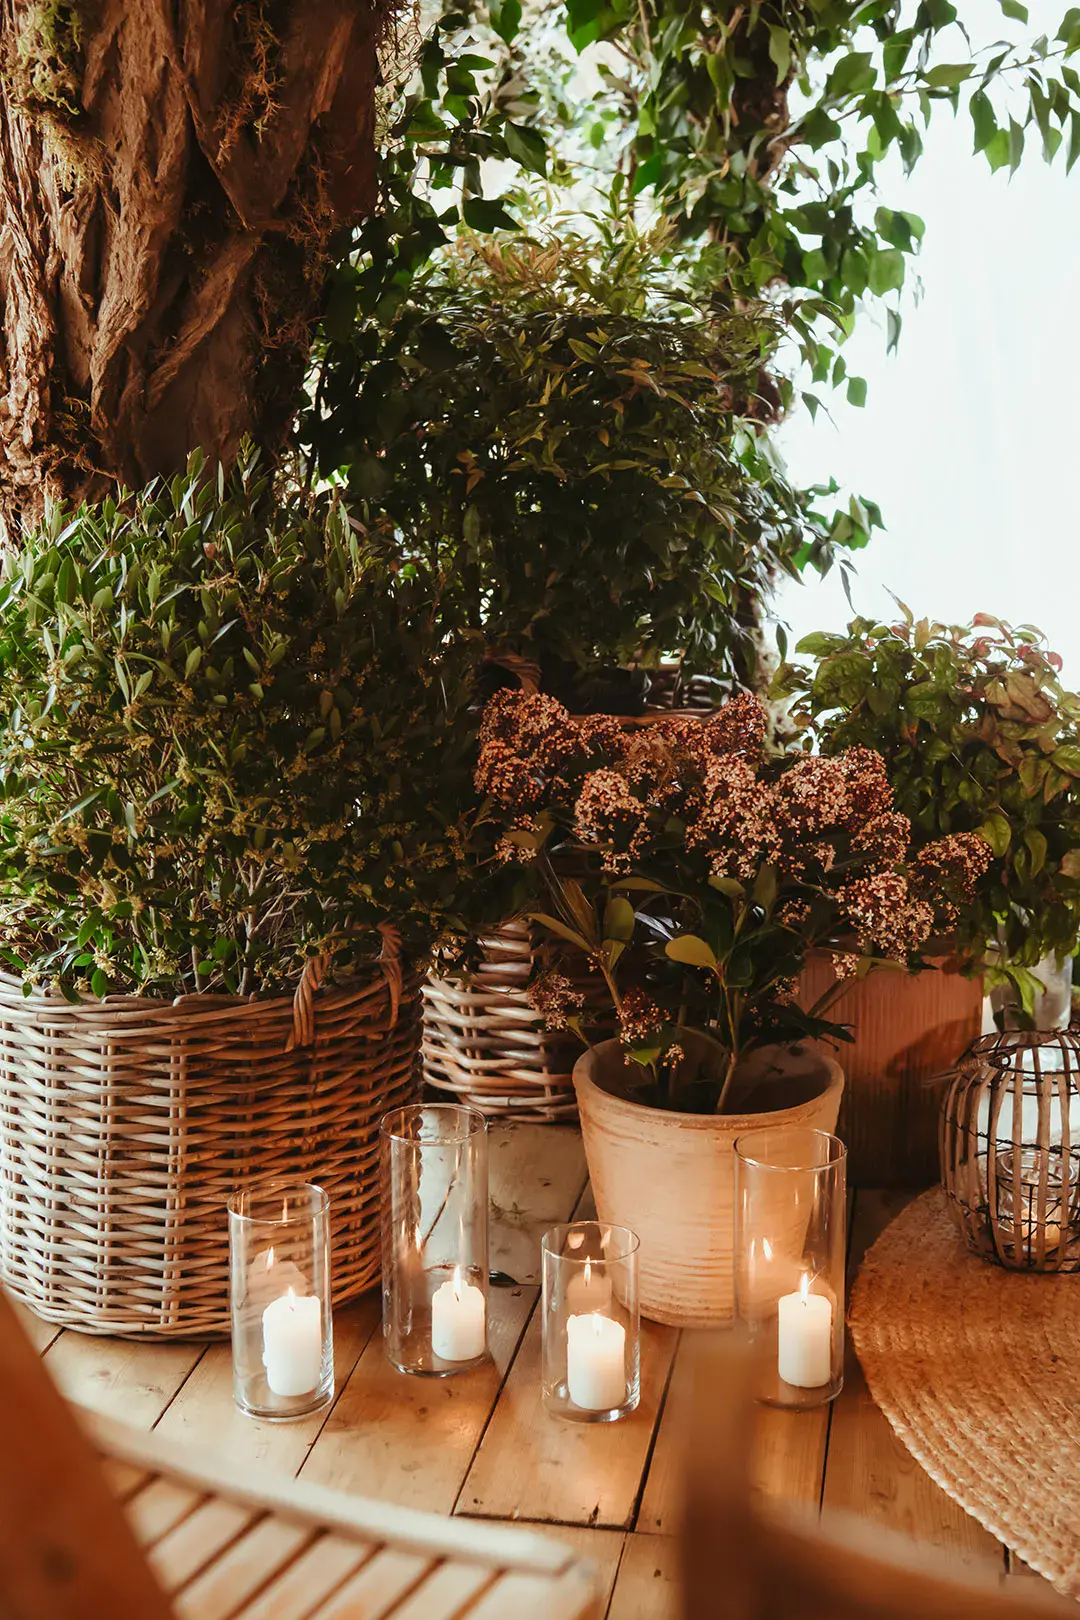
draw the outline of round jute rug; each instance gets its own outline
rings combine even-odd
[[[1007,1272],[968,1253],[938,1189],[910,1204],[875,1243],[864,1261],[851,1298],[850,1326],[871,1394],[902,1441],[934,1480],[989,1530],[1068,1596],[1080,1597],[1080,1277]]]

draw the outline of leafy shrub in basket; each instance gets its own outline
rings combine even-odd
[[[910,817],[917,845],[953,832],[977,831],[989,842],[994,858],[961,908],[952,932],[958,950],[971,964],[985,965],[991,982],[1013,979],[1030,1013],[1036,982],[1030,971],[1046,953],[1072,954],[1080,931],[1080,697],[1062,688],[1059,657],[1049,650],[1041,632],[1031,626],[1013,627],[983,613],[967,628],[915,619],[906,608],[902,619],[891,625],[855,618],[844,635],[816,634],[803,639],[797,651],[812,655],[812,665],[786,665],[777,678],[776,692],[796,696],[795,713],[810,727],[823,754],[836,754],[859,744],[877,749],[886,761],[898,808]]]
[[[859,745],[828,759],[810,755],[765,757],[766,713],[756,697],[734,697],[707,719],[672,718],[630,733],[606,717],[574,717],[549,697],[501,693],[487,704],[475,783],[485,798],[484,814],[500,831],[499,858],[531,869],[549,904],[533,914],[566,949],[587,957],[607,982],[626,1049],[648,1075],[651,1099],[664,1106],[724,1108],[741,1057],[754,1047],[832,1032],[824,1016],[834,989],[806,1014],[795,1002],[797,978],[811,947],[830,953],[840,982],[885,960],[910,963],[935,929],[949,924],[991,857],[990,847],[978,833],[956,834],[911,851],[909,818],[896,810],[881,755]],[[676,1095],[680,1031],[688,1026],[712,1034],[727,1052],[726,1076],[713,1094],[690,1100]],[[578,998],[565,974],[555,972],[534,983],[533,1000],[550,1022],[569,1024],[585,1039]]]
[[[421,950],[453,915],[464,866],[457,820],[471,764],[461,722],[473,679],[468,657],[443,643],[436,602],[419,573],[398,579],[373,557],[338,501],[276,490],[250,452],[226,481],[193,458],[185,476],[73,512],[55,508],[18,555],[7,555],[0,584],[0,926],[6,963],[30,986],[56,984],[68,991],[251,992],[295,983],[306,956],[328,951],[345,967],[379,952],[379,923],[400,925],[406,950]]]
[[[341,282],[339,335],[332,305],[316,402],[299,427],[323,474],[344,478],[367,523],[404,557],[416,557],[443,579],[456,622],[470,627],[492,646],[538,662],[548,689],[571,669],[683,654],[687,668],[726,674],[751,662],[755,615],[777,572],[829,558],[832,529],[813,509],[813,493],[791,489],[754,418],[772,414],[777,390],[766,369],[784,328],[779,311],[749,304],[723,309],[694,304],[664,273],[663,241],[605,226],[592,238],[540,236],[507,243],[466,242],[419,275],[390,318],[353,319],[361,282]],[[859,507],[863,533],[877,516]]]

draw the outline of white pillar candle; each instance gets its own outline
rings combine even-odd
[[[566,1290],[566,1307],[571,1314],[585,1314],[589,1312],[604,1312],[612,1301],[612,1284],[605,1273],[593,1267],[591,1260],[586,1260],[580,1273],[571,1277]]]
[[[798,1292],[781,1297],[778,1303],[778,1371],[781,1379],[791,1385],[803,1388],[817,1388],[830,1383],[832,1376],[832,1343],[833,1309],[830,1300],[821,1294],[810,1292],[810,1278],[804,1275]]]
[[[446,1361],[470,1361],[482,1355],[486,1349],[486,1318],[484,1294],[480,1288],[463,1281],[460,1267],[455,1267],[453,1278],[436,1289],[432,1299],[431,1345],[435,1355]]]
[[[570,1401],[582,1410],[601,1411],[614,1409],[622,1405],[626,1397],[625,1352],[625,1329],[619,1322],[595,1312],[590,1314],[570,1316],[567,1321],[567,1384]]]
[[[322,1326],[320,1300],[315,1296],[299,1296],[290,1288],[287,1293],[271,1302],[262,1313],[263,1363],[271,1392],[281,1397],[294,1397],[310,1393],[318,1387],[322,1372]]]

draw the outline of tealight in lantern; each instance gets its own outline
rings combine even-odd
[[[401,1372],[445,1376],[468,1370],[487,1358],[488,1218],[487,1121],[478,1110],[449,1104],[403,1106],[384,1117],[381,1124],[382,1184],[383,1330],[388,1358]]]
[[[232,1337],[235,1400],[248,1415],[274,1420],[298,1418],[324,1407],[333,1397],[334,1381],[329,1246],[329,1198],[322,1188],[304,1183],[268,1183],[234,1194],[229,1201]]]
[[[1011,1031],[978,1039],[960,1061],[943,1103],[941,1127],[942,1184],[965,1241],[973,1252],[1008,1269],[1080,1273],[1080,1036],[1075,1031],[1045,1032]]]
[[[810,1128],[777,1126],[739,1136],[735,1145],[735,1274],[737,1315],[747,1328],[754,1349],[758,1397],[771,1404],[799,1409],[817,1406],[835,1398],[843,1383],[845,1234],[846,1228],[846,1148],[836,1137]]]
[[[547,1410],[560,1417],[584,1423],[610,1422],[635,1409],[639,1400],[638,1237],[627,1229],[592,1220],[551,1227],[542,1240],[542,1276],[543,1399]]]

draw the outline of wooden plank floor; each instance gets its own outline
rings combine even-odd
[[[590,1208],[580,1135],[570,1126],[494,1126],[491,1143],[492,1265],[519,1280],[520,1287],[490,1291],[492,1367],[445,1381],[409,1378],[391,1371],[383,1355],[377,1290],[336,1314],[337,1399],[330,1411],[291,1425],[264,1424],[240,1416],[233,1403],[228,1345],[130,1343],[57,1331],[22,1313],[47,1365],[67,1393],[86,1405],[218,1455],[349,1491],[439,1512],[535,1523],[594,1557],[603,1583],[608,1620],[674,1620],[678,1462],[672,1413],[679,1403],[682,1345],[677,1331],[643,1322],[641,1407],[630,1419],[613,1426],[578,1427],[547,1418],[540,1405],[538,1297],[539,1236],[547,1226]],[[850,1349],[844,1391],[831,1409],[799,1415],[761,1409],[758,1429],[757,1486],[769,1496],[844,1509],[949,1550],[964,1565],[996,1569],[1004,1579],[1039,1579],[1021,1566],[1011,1571],[1005,1550],[941,1491],[906,1452],[870,1399]],[[851,1241],[852,1265],[904,1203],[907,1195],[862,1192],[854,1200]]]

